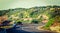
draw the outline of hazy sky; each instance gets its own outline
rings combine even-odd
[[[0,0],[0,10],[3,9],[16,8],[28,8],[36,6],[40,6],[53,5],[60,5],[60,0]]]

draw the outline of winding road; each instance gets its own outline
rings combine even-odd
[[[38,26],[41,26],[44,25],[42,22],[41,24],[23,24],[23,25],[19,25],[15,27],[19,27],[19,28],[17,28],[17,30],[23,30],[23,31],[31,32],[31,33],[52,33],[52,32],[49,32],[44,30],[44,31],[40,30],[37,29]],[[20,27],[19,26],[20,26]],[[55,33],[55,32],[54,33]]]

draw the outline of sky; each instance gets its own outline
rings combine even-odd
[[[29,8],[37,6],[41,6],[54,5],[59,5],[60,7],[60,0],[0,0],[0,11],[1,9],[5,9],[18,8]]]

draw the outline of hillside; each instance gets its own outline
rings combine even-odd
[[[4,15],[4,14],[7,14],[10,17],[8,19],[11,19],[12,18],[13,21],[15,17],[16,20],[25,20],[26,19],[26,20],[29,19],[29,20],[37,20],[39,22],[39,21],[42,21],[42,19],[44,19],[46,17],[46,19],[49,19],[51,17],[51,14],[54,12],[57,11],[58,8],[60,10],[60,6],[56,6],[55,4],[54,6],[40,6],[40,7],[32,7],[32,8],[26,9],[26,8],[15,8],[16,9],[0,10],[0,16]],[[22,22],[25,22],[25,21],[22,21]],[[46,16],[44,17],[44,16]],[[59,12],[59,11],[58,12]],[[42,17],[42,18],[41,18]],[[27,21],[26,21],[27,22]],[[31,21],[30,22],[31,22]]]
[[[16,22],[17,24],[17,22],[30,23],[37,23],[37,24],[41,22],[46,24],[43,26],[43,29],[49,30],[53,31],[60,32],[59,30],[60,26],[60,6],[53,5],[55,6],[46,6],[34,7],[28,9],[24,8],[18,8],[5,10],[0,10],[0,25],[3,21],[7,20],[11,20]],[[54,29],[52,29],[53,27]],[[40,30],[40,27],[39,28]],[[55,27],[56,28],[54,28],[54,27]],[[57,30],[56,31],[56,29],[57,29]]]

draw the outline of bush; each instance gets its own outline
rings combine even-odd
[[[35,23],[38,24],[39,22],[39,21],[35,19],[31,21],[33,22],[31,23]]]

